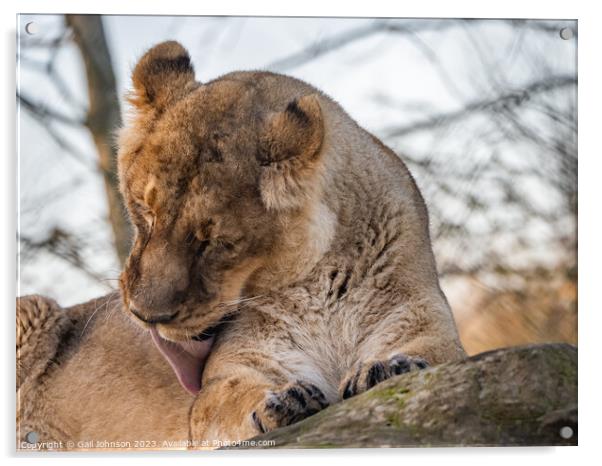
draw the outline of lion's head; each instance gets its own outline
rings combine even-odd
[[[167,42],[155,46],[143,56],[133,71],[132,114],[119,139],[119,173],[121,188],[135,232],[135,239],[121,281],[126,308],[139,323],[150,328],[156,341],[181,377],[195,377],[183,374],[186,363],[197,369],[199,355],[206,355],[214,330],[233,309],[229,304],[239,299],[257,271],[274,264],[283,247],[304,248],[302,229],[320,191],[324,126],[319,95],[277,87],[268,92],[255,78],[275,75],[264,73],[235,73],[202,85],[196,81],[188,52],[177,42]],[[183,346],[196,361],[174,361],[174,355]]]

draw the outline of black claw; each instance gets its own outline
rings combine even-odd
[[[360,364],[357,371],[352,380],[351,387],[351,391],[354,395],[358,393],[358,385],[360,374],[361,374],[362,364]]]
[[[347,399],[353,396],[353,394],[351,390],[351,385],[352,379],[348,380],[343,391],[343,399]]]
[[[325,396],[321,390],[315,385],[310,383],[298,382],[299,386],[301,386],[309,396],[313,400],[317,401],[322,408],[328,406]]]
[[[357,387],[362,368],[362,364],[360,364],[354,376],[350,378],[345,387],[343,391],[343,399],[349,398],[357,394]]]
[[[287,392],[287,395],[292,397],[293,398],[300,404],[302,409],[305,409],[307,405],[307,402],[304,395],[295,387],[291,387]]]
[[[396,355],[391,360],[391,367],[395,375],[403,374],[410,371],[411,367],[410,363],[406,357],[402,355]]]
[[[301,381],[297,381],[296,384],[300,387],[306,392],[308,396],[313,397],[315,396],[315,387],[314,385],[305,383]]]
[[[283,406],[278,398],[274,397],[270,397],[266,402],[265,405],[266,409],[273,410],[277,412],[282,412],[283,408]]]
[[[366,380],[366,388],[370,388],[382,381],[386,378],[385,368],[382,362],[377,362],[371,366],[368,372]]]
[[[322,392],[316,385],[312,384],[303,384],[304,388],[309,392],[312,397],[323,397],[323,393]]]
[[[253,411],[252,416],[253,421],[256,426],[262,433],[266,433],[266,430],[258,416],[256,411]]]
[[[315,385],[310,383],[308,385],[312,391],[316,392],[321,395],[322,393],[322,391]]]
[[[323,397],[315,400],[319,403],[321,409],[327,408],[329,404],[325,398],[326,397]]]
[[[415,362],[416,366],[420,369],[424,369],[428,367],[429,366],[427,362],[425,360],[421,359],[417,359]]]

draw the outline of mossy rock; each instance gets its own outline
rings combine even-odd
[[[365,393],[346,401],[338,403],[299,423],[255,438],[263,440],[272,440],[274,448],[322,448],[448,446],[496,446],[577,445],[577,349],[567,344],[545,344],[503,349],[480,354],[460,362],[442,365],[393,378],[382,383]],[[561,434],[562,427],[569,427],[574,435],[565,439]]]

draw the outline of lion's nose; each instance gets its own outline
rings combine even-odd
[[[146,323],[151,324],[167,323],[173,320],[177,313],[169,314],[155,315],[147,316],[142,313],[134,307],[130,307],[130,312],[132,312],[137,318]]]

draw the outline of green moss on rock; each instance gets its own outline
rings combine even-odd
[[[304,448],[487,445],[577,445],[577,349],[567,344],[547,344],[503,349],[478,355],[461,362],[446,364],[389,379],[363,394],[336,404],[301,422],[258,437],[267,440],[274,440],[277,448]],[[565,425],[571,427],[576,434],[570,439],[563,439],[558,431]]]

